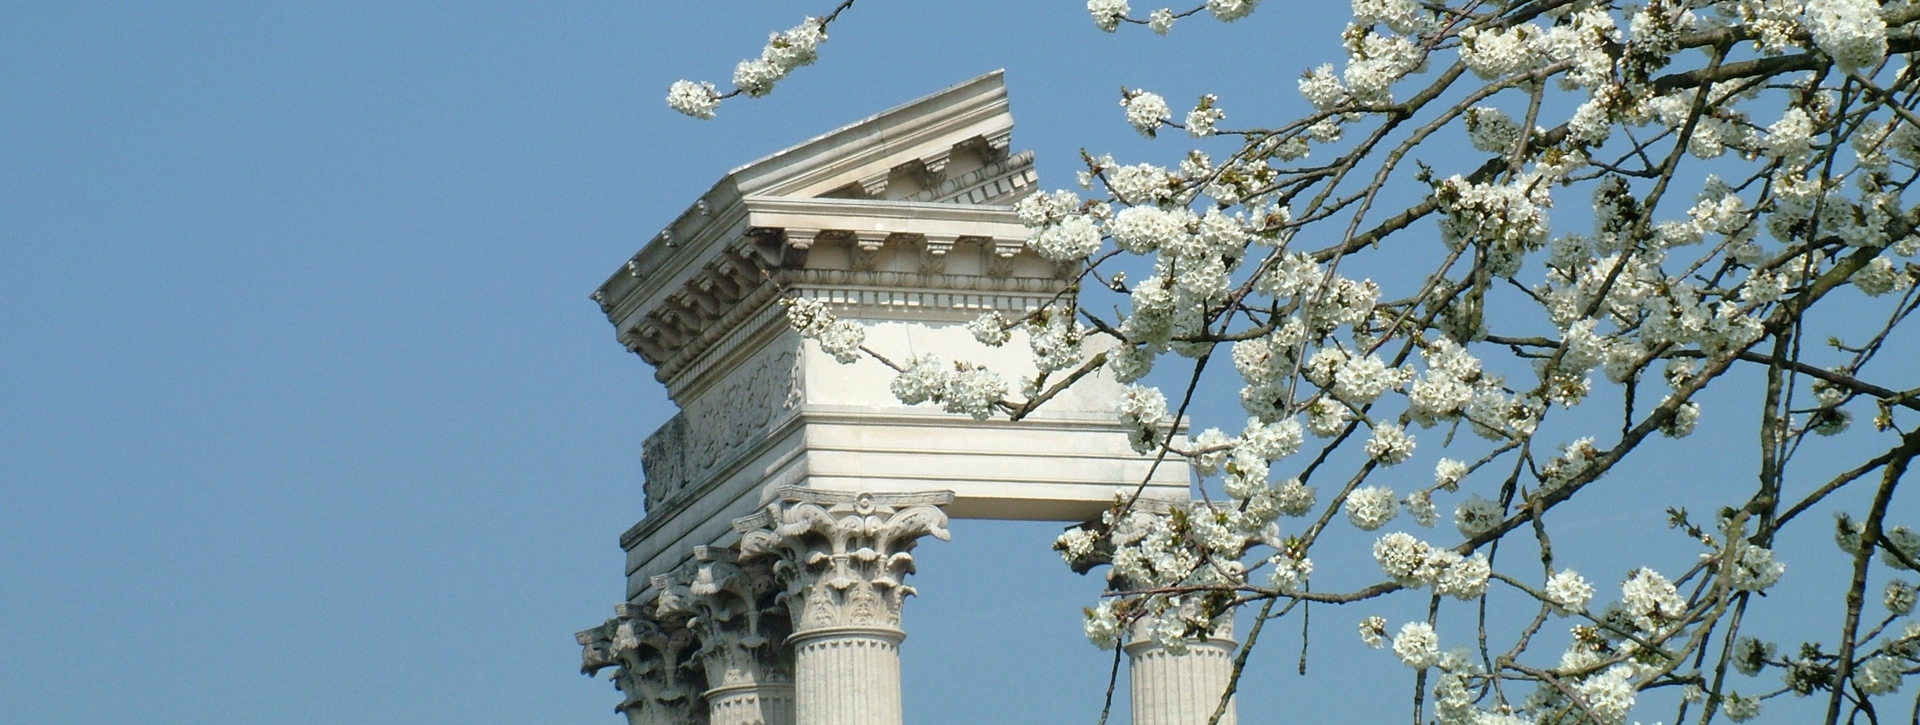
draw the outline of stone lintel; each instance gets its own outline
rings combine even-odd
[[[783,420],[761,440],[730,459],[735,462],[652,509],[620,538],[626,553],[631,597],[641,597],[650,587],[649,577],[682,564],[698,545],[728,546],[739,538],[730,522],[754,513],[788,487],[829,496],[910,494],[939,489],[953,492],[954,499],[944,506],[950,517],[1080,522],[1099,517],[1119,488],[1130,490],[1146,477],[1153,461],[1127,449],[1124,433],[1111,414],[1041,412],[1025,421],[978,421],[928,408],[896,407],[878,410],[808,403]],[[1187,502],[1190,483],[1187,465],[1162,465],[1154,472],[1143,496],[1170,505]]]

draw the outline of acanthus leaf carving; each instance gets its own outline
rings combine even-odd
[[[951,493],[897,495],[831,492],[788,487],[780,490],[779,497],[760,514],[736,520],[735,527],[742,532],[741,559],[747,561],[774,559],[774,571],[784,581],[795,632],[838,626],[900,627],[903,600],[915,591],[903,581],[913,570],[911,551],[922,536],[950,539],[942,506],[951,501]]]
[[[705,687],[702,673],[688,666],[695,640],[683,620],[657,617],[658,607],[623,604],[615,606],[616,616],[596,627],[576,633],[576,639],[583,647],[583,673],[591,676],[608,667],[615,667],[611,680],[624,697],[614,711],[624,713],[634,725],[677,725],[694,722],[701,711],[699,696]]]
[[[770,563],[763,560],[740,563],[738,554],[731,550],[704,546],[696,547],[694,560],[664,584],[659,576],[653,582],[663,593],[675,590],[675,605],[688,610],[692,629],[701,642],[697,654],[711,688],[734,688],[788,684],[793,680],[790,650],[781,646],[791,629],[783,598]]]

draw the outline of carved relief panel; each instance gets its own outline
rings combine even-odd
[[[763,439],[773,425],[800,406],[802,399],[800,361],[795,348],[778,344],[688,402],[682,411],[643,442],[642,463],[645,476],[645,506],[650,510],[674,500],[733,460],[740,452]]]

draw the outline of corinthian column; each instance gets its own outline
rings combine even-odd
[[[616,667],[612,679],[625,698],[615,711],[624,713],[631,725],[686,725],[696,722],[697,701],[700,690],[697,673],[684,666],[695,643],[692,634],[679,619],[659,619],[655,607],[630,604],[616,605],[616,617],[595,628],[577,633],[577,639],[583,647],[583,673],[593,675],[607,667]]]
[[[1169,650],[1146,635],[1146,626],[1136,626],[1125,647],[1129,660],[1133,725],[1206,725],[1219,704],[1231,675],[1233,654],[1238,644],[1232,637],[1231,615],[1224,615],[1217,623],[1212,635],[1200,642],[1186,642],[1182,651]],[[1237,717],[1235,702],[1230,701],[1218,725],[1236,725]]]
[[[948,540],[947,519],[940,507],[952,501],[951,492],[911,494],[858,494],[786,487],[763,512],[733,522],[742,535],[741,560],[772,558],[775,573],[784,581],[794,633],[788,639],[794,650],[796,725],[901,725],[902,717],[898,647],[906,636],[900,625],[903,601],[915,591],[902,580],[914,571],[911,550],[923,534]]]
[[[772,572],[771,562],[760,560],[736,565],[737,554],[730,550],[703,546],[695,547],[692,567],[680,575],[653,576],[652,584],[661,591],[660,610],[684,613],[701,645],[695,655],[706,673],[709,725],[793,725],[795,716],[791,653],[782,645],[792,629],[779,585]]]

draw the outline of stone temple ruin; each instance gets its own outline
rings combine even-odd
[[[627,596],[605,623],[578,633],[587,674],[609,669],[623,698],[615,708],[636,725],[901,725],[899,654],[913,550],[924,536],[947,540],[950,517],[1080,522],[1099,517],[1119,487],[1147,482],[1145,497],[1163,504],[1187,502],[1190,472],[1135,455],[1113,410],[1122,388],[1103,374],[1092,375],[1023,421],[977,420],[926,406],[904,406],[888,391],[893,372],[870,358],[845,366],[789,329],[779,300],[785,295],[817,299],[865,328],[869,347],[985,363],[1010,379],[1032,368],[1022,341],[993,350],[975,342],[963,324],[992,309],[1013,319],[1061,294],[1077,269],[1059,268],[1025,248],[1026,232],[1010,206],[1037,186],[1032,154],[1010,146],[1013,124],[1001,73],[994,72],[835,130],[730,171],[592,293],[626,347],[652,366],[681,412],[644,441],[645,515],[619,538],[626,555]],[[1220,637],[1177,656],[1140,637],[1126,645],[1135,724],[1203,724],[1224,690],[1235,642]]]

